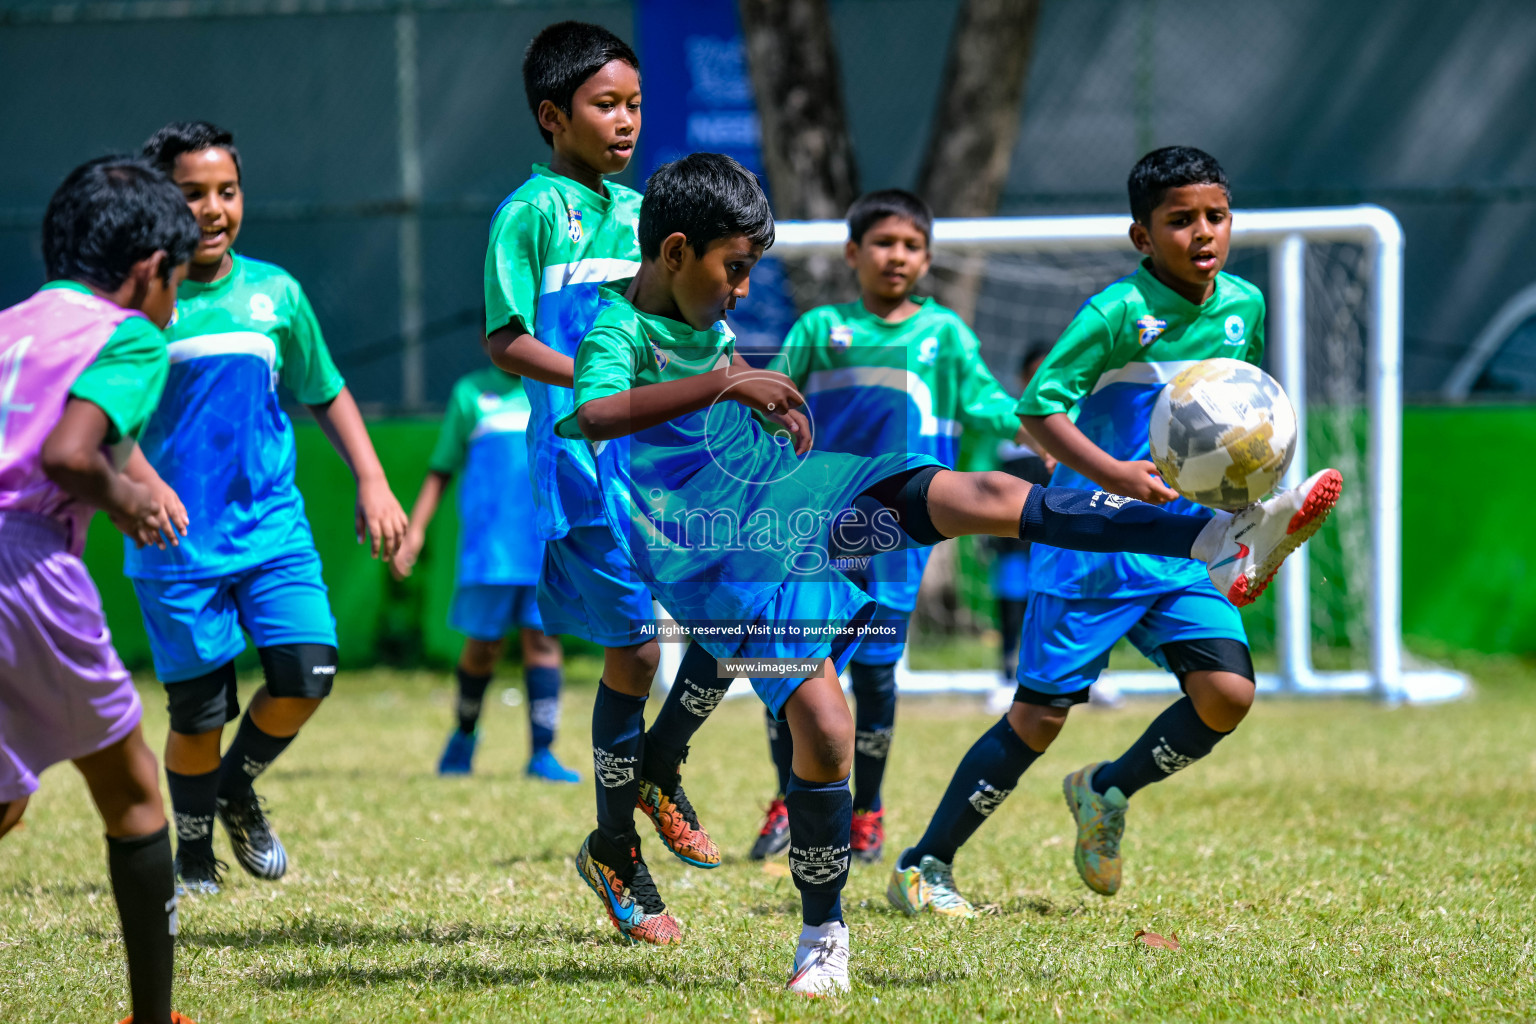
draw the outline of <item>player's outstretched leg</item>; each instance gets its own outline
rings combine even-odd
[[[771,712],[766,712],[766,728],[771,759],[774,763],[778,787],[776,794],[766,809],[764,822],[749,854],[751,860],[762,860],[782,852],[789,846],[788,810],[784,802],[792,772],[793,744],[788,726],[776,720]]]
[[[1256,691],[1247,644],[1231,639],[1215,638],[1164,645],[1161,649],[1170,667],[1178,674],[1187,695],[1164,710],[1129,749],[1115,761],[1094,763],[1064,777],[1063,793],[1078,830],[1073,862],[1087,887],[1104,896],[1115,895],[1122,883],[1121,847],[1129,798],[1143,787],[1160,781],[1210,754],[1217,744],[1234,730],[1250,709]]]
[[[849,937],[840,898],[848,876],[853,804],[849,783],[854,727],[833,663],[828,660],[821,676],[805,680],[784,704],[784,716],[795,739],[793,770],[786,798],[790,829],[789,867],[801,895],[803,926],[796,948],[793,972],[786,986],[790,991],[809,996],[833,995],[849,990]]]
[[[722,700],[731,682],[718,678],[717,660],[698,644],[691,642],[686,650],[673,685],[645,739],[637,807],[647,815],[664,845],[678,858],[693,867],[714,868],[722,862],[718,846],[702,827],[681,783],[681,764],[686,760],[689,740]]]
[[[559,720],[563,665],[563,655],[559,640],[536,629],[524,627],[521,631],[524,659],[531,744],[531,756],[525,771],[528,776],[550,782],[572,784],[580,781],[579,775],[561,764],[552,751]]]
[[[503,639],[488,640],[471,637],[466,639],[455,669],[457,689],[455,708],[456,726],[448,738],[437,765],[437,774],[447,776],[472,774],[473,760],[478,742],[478,723],[482,714],[484,697],[493,679],[495,666],[499,663],[503,645]]]
[[[853,785],[854,813],[852,833],[852,855],[861,862],[876,863],[882,859],[884,838],[882,785],[894,731],[897,698],[895,673],[896,663],[864,664],[855,659],[849,666],[851,687],[855,700],[855,748],[853,762]]]

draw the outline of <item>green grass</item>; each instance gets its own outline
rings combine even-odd
[[[648,841],[655,877],[686,930],[685,946],[662,950],[622,945],[569,865],[591,817],[590,782],[561,790],[524,781],[523,709],[490,704],[476,778],[440,781],[430,772],[450,716],[447,678],[436,674],[350,673],[296,746],[261,783],[294,863],[283,883],[262,885],[235,871],[222,896],[183,902],[177,1004],[199,1021],[752,1021],[814,1018],[905,1021],[1528,1020],[1536,1016],[1532,937],[1536,931],[1536,665],[1479,659],[1475,697],[1447,707],[1388,709],[1365,701],[1264,702],[1208,762],[1137,796],[1128,822],[1126,886],[1114,900],[1091,895],[1076,879],[1059,777],[1087,761],[1119,752],[1158,706],[1077,712],[1060,740],[958,859],[960,886],[990,913],[963,925],[896,915],[882,897],[889,865],[855,868],[845,898],[855,946],[853,994],[841,1001],[807,1005],[781,992],[800,918],[791,882],[743,859],[771,784],[758,705],[730,701],[698,737],[686,772],[694,802],[730,857],[717,871],[689,870]],[[0,844],[0,1018],[26,1022],[111,1021],[125,1013],[121,951],[98,825],[77,776],[67,767],[48,772],[23,829]],[[974,701],[909,699],[903,703],[886,798],[892,848],[917,836],[958,758],[989,721]],[[590,684],[570,689],[559,753],[584,771]],[[147,731],[157,745],[166,728],[159,694],[146,686]],[[1181,952],[1147,949],[1132,937],[1139,928],[1179,936]],[[571,676],[591,679],[591,664],[576,664]]]

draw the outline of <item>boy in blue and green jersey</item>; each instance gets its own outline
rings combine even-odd
[[[797,321],[770,368],[786,374],[803,393],[818,449],[864,455],[891,452],[923,453],[952,469],[958,455],[961,434],[967,430],[1005,441],[1023,436],[1013,398],[1000,385],[981,358],[979,340],[959,316],[932,299],[912,294],[930,265],[932,212],[918,196],[895,188],[863,195],[849,210],[845,258],[858,277],[861,298],[851,303],[814,308]],[[851,575],[878,604],[871,630],[853,653],[849,671],[857,712],[853,784],[854,802],[853,857],[869,863],[880,860],[884,837],[881,786],[896,720],[896,670],[930,548],[920,547],[881,554]],[[752,851],[754,859],[782,849],[787,839],[787,819],[781,803],[793,759],[789,734],[769,719],[768,728],[780,789]]]
[[[954,917],[973,912],[952,884],[954,852],[1015,788],[1018,778],[1058,734],[1072,706],[1085,700],[1117,640],[1126,636],[1147,656],[1177,676],[1186,696],[1163,712],[1120,759],[1089,766],[1066,777],[1063,790],[1078,827],[1075,864],[1086,885],[1105,896],[1117,892],[1121,878],[1119,846],[1129,796],[1205,756],[1242,721],[1254,697],[1254,673],[1241,619],[1233,606],[1269,577],[1218,587],[1194,562],[1140,553],[1085,553],[1037,543],[1031,549],[1031,597],[1023,620],[1017,691],[1010,711],[965,755],[922,840],[900,857],[887,893],[894,905],[912,914],[926,909]],[[1257,363],[1263,351],[1264,300],[1256,287],[1224,272],[1232,223],[1227,178],[1213,157],[1189,147],[1168,147],[1145,156],[1130,173],[1131,240],[1146,257],[1138,271],[1088,300],[1063,334],[1018,403],[1018,411],[1043,448],[1059,460],[1052,487],[1093,487],[1195,516],[1214,514],[1180,497],[1162,482],[1148,456],[1148,416],[1161,389],[1176,373],[1202,360],[1226,356]],[[1304,509],[1336,500],[1339,474],[1325,469],[1298,488]],[[1316,527],[1297,522],[1294,536]]]
[[[546,543],[537,599],[547,633],[574,635],[605,647],[605,659],[592,719],[599,854],[628,892],[650,905],[659,906],[633,823],[636,805],[647,814],[666,847],[688,864],[711,869],[720,863],[719,849],[701,827],[679,779],[689,740],[726,692],[711,657],[695,644],[685,654],[674,686],[648,733],[644,727],[644,706],[659,659],[651,595],[615,541],[602,514],[593,459],[585,445],[556,436],[552,425],[572,409],[573,356],[597,312],[601,285],[633,276],[638,266],[638,193],[604,179],[628,166],[641,123],[638,60],[629,46],[601,26],[564,21],[543,30],[529,45],[522,67],[529,106],[553,155],[496,210],[485,264],[486,348],[496,366],[522,376],[531,409],[527,438],[538,534]],[[678,939],[676,927],[657,913],[650,928],[629,927],[621,913],[613,923],[637,940],[666,943]]]
[[[325,346],[314,312],[298,283],[279,267],[233,253],[243,214],[241,167],[231,134],[211,124],[195,122],[168,124],[145,144],[144,153],[180,187],[201,228],[201,240],[178,296],[177,316],[167,332],[171,366],[167,387],[127,472],[159,489],[189,523],[185,541],[170,550],[128,548],[124,565],[138,595],[158,676],[168,688],[170,723],[165,759],[178,836],[177,871],[184,891],[217,892],[220,865],[213,856],[212,823],[217,812],[241,866],[256,878],[278,879],[287,869],[287,855],[252,788],[255,778],[283,752],[331,689],[337,662],[335,626],[314,542],[295,480],[296,451],[292,425],[278,398],[279,382],[310,409],[358,481],[356,512],[358,537],[370,536],[374,554],[387,560],[405,534],[406,518],[388,486],[360,414]],[[245,647],[248,633],[259,653],[265,678],[221,760],[223,725],[239,716],[233,660]]]
[[[877,606],[838,569],[852,559],[971,534],[1020,537],[1078,550],[1130,550],[1205,561],[1224,587],[1271,574],[1320,513],[1307,514],[1293,490],[1234,515],[1185,516],[1099,491],[1038,487],[1003,473],[955,473],[923,453],[850,454],[810,450],[811,431],[801,394],[784,374],[750,368],[738,354],[724,316],[748,293],[750,272],[774,237],[767,199],[753,176],[728,156],[695,154],[660,168],[649,180],[638,226],[643,263],[628,287],[603,292],[604,305],[577,353],[575,410],[556,425],[563,436],[593,441],[606,517],[630,561],[668,609],[715,657],[748,659],[745,669],[761,699],[795,736],[794,760],[786,800],[790,822],[789,865],[802,899],[802,928],[789,990],[813,996],[847,990],[849,945],[839,899],[850,861],[852,802],[848,781],[855,729],[837,678]],[[583,877],[615,916],[646,926],[658,917],[629,897],[592,853],[592,835],[576,859]]]
[[[483,700],[509,631],[520,630],[532,742],[527,775],[555,782],[576,782],[579,776],[560,765],[551,749],[558,721],[563,656],[558,640],[545,634],[535,596],[545,545],[527,526],[534,514],[528,467],[526,434],[531,408],[519,378],[491,365],[462,377],[453,388],[427,474],[415,502],[407,535],[390,565],[397,578],[409,576],[423,546],[427,530],[446,489],[458,478],[458,556],[449,626],[467,636],[457,667],[457,724],[439,760],[439,774],[459,775],[471,773]]]

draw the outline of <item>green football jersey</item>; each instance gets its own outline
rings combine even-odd
[[[1214,292],[1203,304],[1193,304],[1156,279],[1145,262],[1140,269],[1091,298],[1077,314],[1048,355],[1016,407],[1019,414],[1040,416],[1077,411],[1076,426],[1098,447],[1121,461],[1149,460],[1149,414],[1160,390],[1175,374],[1201,360],[1220,357],[1241,359],[1257,365],[1263,353],[1265,303],[1259,288],[1226,272],[1218,275]],[[1062,597],[1132,597],[1178,590],[1207,579],[1204,565],[1191,560],[1139,554],[1104,554],[1063,550],[1036,543],[1031,550],[1032,589]],[[1098,485],[1062,464],[1053,475],[1051,485],[1096,490]],[[1181,497],[1165,506],[1172,512],[1194,513],[1200,508]]]
[[[574,358],[582,338],[598,313],[601,285],[633,276],[640,263],[637,227],[641,195],[615,183],[606,183],[606,197],[541,165],[534,165],[531,177],[504,201],[494,216],[483,273],[487,334],[516,322],[552,350]],[[536,527],[542,539],[562,537],[571,527],[594,525],[603,522],[592,455],[585,445],[557,437],[553,426],[572,410],[572,391],[529,379],[523,383],[532,409],[527,436],[537,512]]]

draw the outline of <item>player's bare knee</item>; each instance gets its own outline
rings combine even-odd
[[[1211,728],[1220,732],[1230,732],[1242,722],[1251,708],[1256,696],[1256,686],[1253,680],[1241,674],[1227,671],[1202,671],[1189,673],[1184,680],[1184,687],[1202,721]]]
[[[461,668],[470,675],[487,675],[493,673],[500,658],[502,650],[501,640],[489,641],[470,638],[466,640],[459,662]]]
[[[808,725],[805,748],[821,780],[844,777],[850,772],[854,745],[854,728],[851,716],[831,713],[820,713],[811,717]],[[796,736],[796,749],[800,750],[800,737]]]
[[[1044,752],[1059,734],[1065,723],[1070,709],[1066,707],[1059,707],[1015,701],[1007,715],[1009,723],[1016,735],[1035,752]]]

